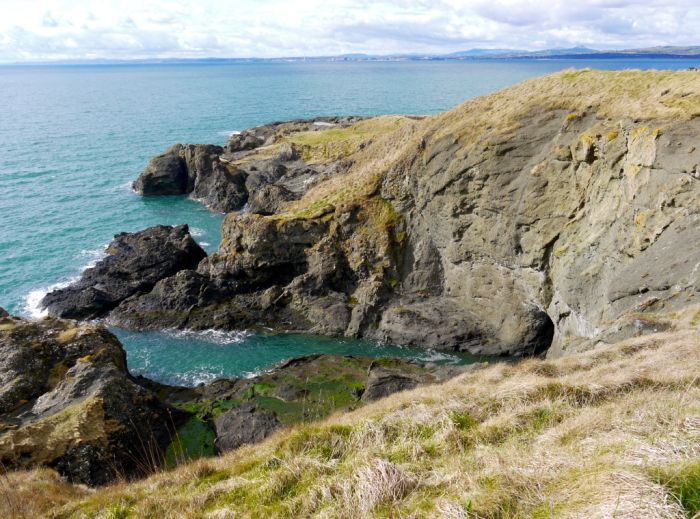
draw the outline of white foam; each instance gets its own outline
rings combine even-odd
[[[216,133],[219,135],[229,137],[236,135],[240,135],[241,133],[240,131],[232,130],[225,130],[227,131],[223,131]]]
[[[212,244],[209,242],[201,241],[200,244],[203,247],[208,247]]]
[[[315,126],[324,127],[330,127],[335,126],[335,124],[327,122],[321,121],[316,121],[313,123]]]
[[[416,356],[416,359],[425,362],[437,362],[454,363],[458,363],[460,359],[455,355],[430,349]]]
[[[85,271],[86,269],[94,267],[96,264],[107,256],[107,252],[106,252],[108,245],[105,245],[100,248],[96,249],[84,249],[79,252],[80,256],[90,258],[87,264],[81,268],[81,272]]]
[[[194,330],[169,330],[165,332],[175,338],[192,339],[198,339],[220,345],[229,345],[242,343],[250,334],[250,332],[244,331],[228,331],[212,329],[198,331]]]
[[[200,237],[205,235],[206,231],[200,228],[195,227],[191,227],[190,230],[190,234],[194,237]]]
[[[40,319],[48,315],[48,310],[41,306],[42,299],[50,292],[67,287],[80,279],[79,275],[64,281],[30,291],[25,297],[25,303],[22,309],[22,313],[27,316],[34,319]],[[79,269],[81,273],[87,269],[95,266],[96,264],[107,256],[107,244],[97,249],[84,249],[79,252],[79,257],[83,257],[88,258],[88,263]]]
[[[48,310],[41,306],[41,301],[48,293],[58,289],[64,288],[75,282],[78,278],[76,277],[64,282],[58,283],[42,288],[30,291],[25,298],[25,303],[22,310],[24,314],[33,319],[40,319],[48,315]]]

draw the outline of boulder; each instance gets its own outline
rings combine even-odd
[[[135,191],[145,196],[166,195],[178,195],[188,193],[188,173],[185,161],[181,156],[181,152],[184,147],[180,144],[176,144],[163,153],[151,159],[147,166],[132,186]]]
[[[419,385],[419,380],[411,376],[407,376],[406,370],[402,370],[398,363],[393,362],[388,366],[374,361],[369,367],[367,380],[364,392],[361,397],[364,402],[369,402],[384,398],[394,393],[414,388]]]
[[[245,404],[239,407],[226,412],[219,416],[214,422],[217,437],[216,442],[216,448],[218,452],[224,452],[235,449],[245,444],[256,443],[266,438],[282,426],[275,414],[269,411],[259,410],[255,404]]]
[[[41,466],[52,467],[72,481],[92,485],[105,484],[118,478],[144,474],[159,465],[163,447],[169,442],[176,418],[154,393],[137,383],[127,372],[125,352],[116,338],[102,326],[77,326],[71,322],[51,319],[35,322],[5,317],[0,319],[0,385],[4,389],[0,395],[0,461],[5,468],[26,469]]]
[[[9,314],[5,309],[0,307],[0,317],[8,317],[9,315]]]
[[[84,271],[80,279],[66,288],[58,289],[46,295],[40,304],[53,316],[77,319],[89,319],[103,316],[129,297],[149,292],[158,281],[173,275],[182,270],[195,268],[206,254],[192,238],[186,225],[176,226],[164,226],[152,227],[140,232],[118,234],[107,249],[107,256],[93,267]]]

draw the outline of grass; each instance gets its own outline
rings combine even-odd
[[[133,483],[124,482],[93,491],[67,484],[48,470],[10,473],[0,499],[0,516],[11,517],[8,502],[15,502],[15,517],[105,517],[118,512],[124,517],[454,517],[509,518],[548,517],[685,518],[697,515],[700,492],[700,329],[688,325],[700,308],[665,317],[675,323],[673,330],[640,337],[556,360],[529,359],[518,363],[487,366],[440,385],[418,388],[323,421],[281,431],[261,444],[244,447],[219,458],[198,460]],[[32,492],[43,498],[25,501],[19,498]]]

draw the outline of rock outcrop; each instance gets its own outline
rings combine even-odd
[[[107,249],[107,256],[93,267],[85,270],[79,280],[65,288],[54,290],[43,298],[41,305],[53,316],[76,319],[90,319],[102,316],[130,297],[149,292],[159,280],[172,276],[182,270],[195,268],[206,254],[192,238],[186,225],[176,227],[164,226],[156,226],[137,233],[124,233],[117,235]]]
[[[193,269],[160,281],[151,293],[135,296],[110,315],[115,324],[140,329],[166,326],[233,329],[259,326],[384,340],[396,343],[467,351],[483,354],[560,354],[593,345],[606,338],[601,330],[616,328],[619,334],[636,332],[625,325],[634,314],[681,308],[698,299],[700,288],[700,152],[696,142],[700,136],[700,76],[692,72],[617,72],[569,71],[534,80],[467,103],[433,118],[380,118],[364,120],[344,128],[296,133],[251,130],[233,138],[218,158],[237,171],[245,171],[248,199],[255,212],[232,212],[224,219],[221,248]]]
[[[162,450],[170,441],[177,419],[151,391],[138,384],[127,372],[125,354],[118,340],[104,328],[97,326],[78,326],[71,322],[52,319],[34,322],[12,317],[1,317],[0,322],[0,461],[7,468],[29,468],[40,465],[52,467],[72,481],[93,485],[103,484],[118,478],[143,474],[156,467],[162,458]]]
[[[225,148],[212,145],[187,145],[177,144],[152,159],[133,185],[134,190],[145,196],[189,194],[215,211],[227,212],[240,210],[250,201],[249,211],[270,214],[279,210],[284,203],[299,198],[311,183],[320,181],[344,165],[335,160],[330,165],[303,159],[303,145],[297,146],[291,136],[301,134],[307,137],[331,129],[344,129],[363,120],[361,117],[322,117],[316,119],[274,123],[250,129],[231,137]],[[257,148],[265,147],[265,153],[256,153]]]
[[[335,412],[351,410],[367,402],[422,385],[441,382],[465,372],[482,368],[483,364],[461,365],[440,365],[420,363],[404,359],[355,357],[327,355],[311,355],[286,360],[254,378],[218,380],[208,385],[192,388],[183,388],[163,386],[150,382],[144,382],[170,404],[193,415],[177,432],[176,439],[168,449],[168,459],[175,461],[234,449],[242,445],[261,441],[282,427],[322,419]],[[213,449],[207,445],[215,437]]]
[[[440,382],[478,366],[441,366],[398,359],[378,359],[317,355],[290,359],[253,378],[243,379],[224,379],[193,388],[166,386],[142,377],[132,377],[127,370],[125,353],[117,338],[103,327],[50,318],[35,322],[7,315],[0,318],[0,460],[4,468],[25,469],[41,466],[52,467],[72,481],[94,486],[147,473],[164,465],[174,465],[187,460],[230,450],[245,444],[260,441],[282,427],[323,418],[336,411],[352,409],[367,401],[422,384]],[[378,369],[386,382],[387,377],[411,383],[380,382],[378,391]],[[362,397],[366,391],[371,392],[371,398]]]

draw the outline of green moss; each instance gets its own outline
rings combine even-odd
[[[213,456],[215,453],[215,445],[216,435],[213,429],[209,423],[198,416],[194,416],[187,421],[183,426],[178,429],[175,438],[167,448],[165,454],[166,466],[173,467],[186,461],[195,459],[206,456]]]
[[[356,298],[351,296],[351,297],[348,298],[348,303],[347,301],[348,306],[357,306],[355,305],[359,304],[359,300]]]
[[[257,396],[269,396],[273,394],[277,386],[269,383],[257,383],[247,389],[244,395],[244,398],[251,399]]]
[[[683,507],[688,517],[691,518],[697,517],[700,512],[700,458],[692,461],[677,465],[657,471],[657,481],[668,489]]]

